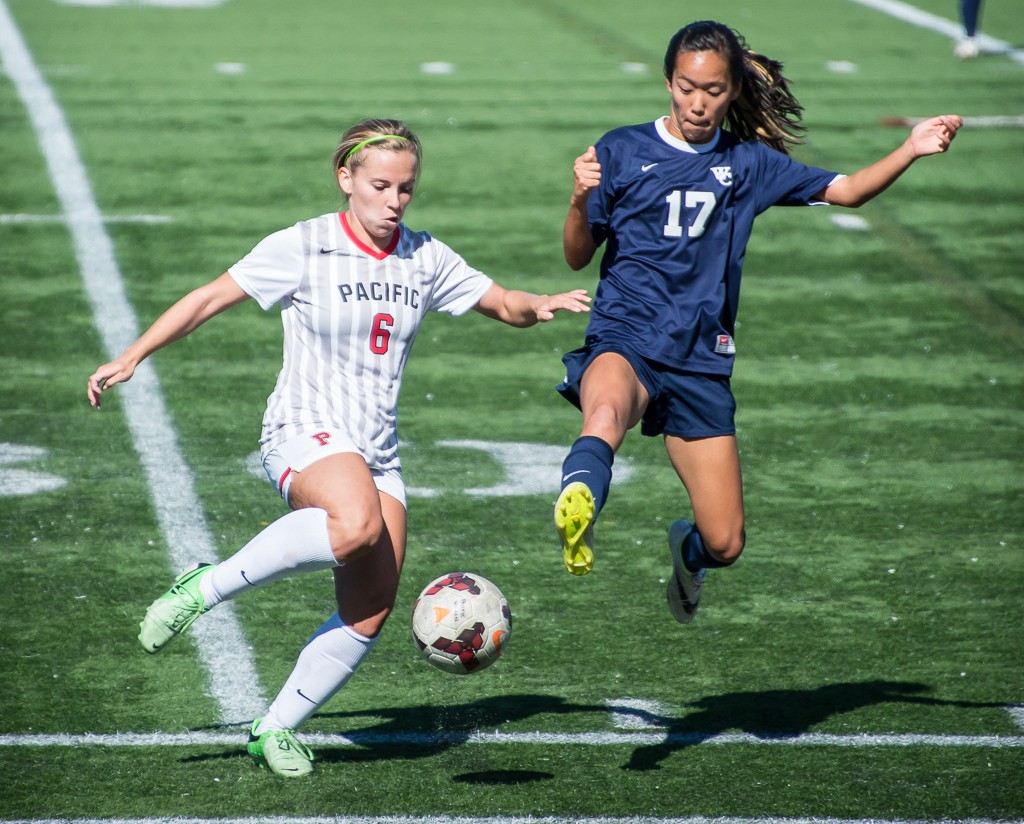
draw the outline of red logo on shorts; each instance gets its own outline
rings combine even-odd
[[[331,434],[328,432],[322,432],[311,435],[312,438],[317,441],[320,446],[326,446],[331,438]]]

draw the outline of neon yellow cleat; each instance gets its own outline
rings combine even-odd
[[[596,514],[593,496],[588,486],[581,482],[575,482],[568,485],[561,493],[555,505],[554,520],[563,544],[563,558],[566,569],[573,575],[583,575],[589,573],[593,568],[594,561],[593,550],[593,533],[592,524]]]

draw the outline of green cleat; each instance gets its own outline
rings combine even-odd
[[[173,638],[182,633],[201,615],[208,611],[199,588],[199,580],[214,568],[211,564],[201,563],[188,568],[178,576],[169,590],[150,605],[140,625],[139,640],[146,652],[154,654],[163,649]]]
[[[593,496],[588,486],[581,482],[573,482],[563,489],[555,505],[554,520],[563,544],[563,559],[566,569],[573,575],[585,575],[593,569],[594,560],[593,551],[593,533],[592,524],[595,517],[595,508]]]
[[[314,754],[297,740],[292,730],[271,730],[257,736],[255,732],[262,719],[258,719],[253,722],[250,732],[247,750],[260,766],[265,766],[274,773],[285,778],[303,777],[313,772]]]

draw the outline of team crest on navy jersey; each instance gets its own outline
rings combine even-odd
[[[731,186],[733,179],[732,166],[715,166],[710,169],[720,184],[724,186]]]
[[[602,136],[596,147],[602,166],[601,182],[587,200],[587,217],[591,235],[597,246],[605,245],[596,300],[598,310],[590,314],[586,338],[622,340],[650,359],[676,369],[711,375],[730,375],[737,349],[733,339],[745,248],[756,216],[774,204],[807,204],[837,176],[835,172],[807,166],[756,141],[742,141],[726,129],[702,152],[689,152],[669,132],[662,117],[653,122],[620,127]],[[625,325],[619,313],[633,315]]]

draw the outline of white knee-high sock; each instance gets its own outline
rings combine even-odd
[[[377,637],[368,638],[358,633],[342,621],[336,612],[327,620],[309,640],[299,655],[295,667],[255,732],[257,736],[269,730],[280,729],[295,730],[327,702],[352,676],[361,663],[377,644]]]
[[[246,591],[297,573],[317,571],[340,566],[331,549],[325,509],[307,508],[290,512],[267,526],[234,555],[218,565],[199,581],[206,607],[210,607]]]

